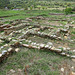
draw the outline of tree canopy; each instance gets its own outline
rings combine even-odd
[[[0,8],[8,7],[10,3],[10,1],[8,0],[0,0]]]
[[[4,7],[13,8],[19,7],[17,8],[21,7],[19,8],[30,7],[32,6],[37,7],[39,5],[44,6],[48,6],[52,3],[49,2],[53,1],[57,1],[58,3],[59,0],[0,0],[0,8],[6,8]],[[61,1],[75,1],[75,0],[60,0]]]

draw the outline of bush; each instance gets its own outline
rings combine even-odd
[[[25,6],[24,10],[28,10],[28,6]]]
[[[74,11],[75,11],[75,7],[71,10]]]
[[[72,8],[66,8],[65,11],[66,16],[67,14],[72,13]]]
[[[34,9],[33,8],[33,6],[30,6],[30,10]]]

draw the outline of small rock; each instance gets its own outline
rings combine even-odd
[[[75,22],[73,21],[70,23],[73,24]]]
[[[36,43],[33,44],[36,45]]]
[[[52,36],[55,38],[57,38],[57,36],[55,35]]]
[[[75,62],[75,59],[72,59],[73,62]]]
[[[53,43],[51,42],[46,43],[51,46],[53,46]]]
[[[7,51],[8,50],[3,50],[2,53],[3,56]]]
[[[31,44],[32,45],[34,45],[33,41]]]
[[[44,47],[46,45],[44,44],[40,44],[40,47]]]
[[[18,40],[11,40],[15,42]]]
[[[13,36],[13,33],[8,34],[11,36]]]
[[[35,44],[38,46],[40,46],[40,44]]]
[[[8,38],[9,41],[13,40],[11,39],[13,38]]]
[[[56,48],[54,47],[50,48],[53,50]]]
[[[67,55],[65,53],[61,53],[61,55]]]
[[[20,72],[23,70],[19,69],[17,70]]]
[[[1,46],[1,49],[5,47],[3,46]]]
[[[15,50],[16,52],[20,52],[18,51],[21,49],[17,48]]]
[[[54,51],[59,52],[63,51],[60,49],[54,49]]]
[[[67,48],[63,47],[63,51],[66,51],[66,49]]]
[[[49,46],[49,49],[53,48],[51,47],[53,46]]]
[[[0,44],[1,43],[4,41],[0,40]]]
[[[40,32],[37,33],[40,34]]]
[[[70,75],[75,75],[75,72],[71,72]]]
[[[70,50],[69,46],[68,48],[65,49]]]
[[[49,45],[46,45],[45,48],[49,48]]]
[[[65,55],[68,57],[70,57],[70,55],[68,54]]]
[[[70,42],[74,42],[74,40],[70,40]]]
[[[28,42],[28,40],[25,41]]]
[[[50,36],[53,37],[53,35]]]
[[[71,58],[75,58],[75,56],[71,56]]]
[[[11,69],[10,71],[13,73],[15,73],[15,70]]]
[[[66,29],[61,29],[61,31],[67,33],[69,31]]]
[[[2,57],[2,54],[0,54],[0,57]]]
[[[8,45],[9,44],[5,44],[4,47],[7,47]]]
[[[58,39],[63,39],[60,37],[58,37]]]
[[[29,40],[29,43],[31,43],[31,40]]]
[[[8,50],[9,52],[12,51],[12,48],[9,48]]]
[[[75,52],[75,50],[71,51],[74,52]]]
[[[64,72],[64,68],[61,68],[61,72]]]
[[[74,70],[74,66],[70,67]]]
[[[67,36],[64,36],[64,39],[67,39]]]

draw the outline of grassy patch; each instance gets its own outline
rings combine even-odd
[[[53,75],[51,74],[56,75],[60,75],[59,72],[60,71],[56,68],[60,67],[57,65],[61,64],[61,60],[62,61],[66,58],[63,58],[55,53],[50,52],[46,51],[39,51],[34,49],[22,48],[21,47],[21,51],[19,53],[15,54],[14,54],[8,58],[8,59],[3,62],[4,63],[0,65],[0,71],[1,69],[0,75],[6,75],[6,71],[7,73],[10,69],[14,69],[15,70],[20,68],[21,69],[24,71],[26,65],[27,66],[28,65],[32,67],[28,68],[29,75],[33,75],[39,73],[40,75],[42,71],[43,74],[49,75],[49,74]],[[33,65],[30,65],[31,64]],[[53,68],[55,69],[52,69]]]

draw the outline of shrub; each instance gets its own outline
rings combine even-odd
[[[28,10],[28,6],[25,6],[24,10]]]
[[[72,13],[72,8],[66,8],[65,11],[66,16],[67,14]]]
[[[71,10],[74,11],[75,11],[75,7]]]
[[[34,9],[32,8],[34,7],[30,6],[30,10]]]

